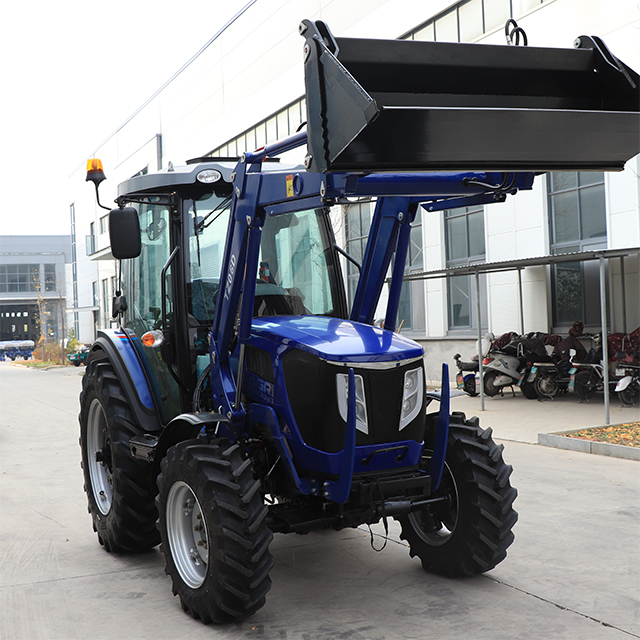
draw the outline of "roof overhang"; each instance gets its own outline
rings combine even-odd
[[[542,266],[567,262],[585,261],[596,260],[602,257],[608,259],[640,254],[640,247],[620,249],[607,249],[568,253],[510,260],[449,267],[443,269],[408,273],[404,275],[404,280],[423,280],[439,278],[450,276],[458,276],[516,270],[532,266]]]

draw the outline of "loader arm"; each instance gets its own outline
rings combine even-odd
[[[468,172],[460,173],[393,173],[367,174],[344,172],[325,174],[300,169],[294,172],[261,171],[263,160],[308,143],[307,134],[303,132],[255,152],[244,154],[234,173],[230,218],[220,276],[221,285],[210,341],[213,378],[214,406],[233,423],[240,424],[244,417],[244,410],[238,400],[242,382],[245,348],[250,338],[255,296],[261,235],[266,218],[303,210],[325,208],[353,198],[378,197],[350,319],[371,325],[390,264],[394,263],[384,327],[394,330],[411,225],[419,204],[431,210],[482,203],[500,202],[520,189],[531,189],[534,173],[516,174]]]

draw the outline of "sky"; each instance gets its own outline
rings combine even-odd
[[[110,0],[106,3],[95,0],[32,0],[28,2],[11,0],[3,4],[0,46],[0,185],[3,196],[0,211],[0,235],[42,235],[69,234],[69,197],[66,180],[91,152],[213,37],[250,0]]]

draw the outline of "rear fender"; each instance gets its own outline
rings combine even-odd
[[[156,410],[145,374],[134,348],[131,344],[125,333],[119,330],[101,330],[89,353],[87,361],[102,357],[100,351],[105,354],[111,363],[119,380],[122,385],[128,402],[139,426],[145,433],[156,433],[161,430],[162,426]]]

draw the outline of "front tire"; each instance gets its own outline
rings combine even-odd
[[[640,400],[640,384],[638,379],[633,379],[626,389],[618,393],[619,399],[626,405],[635,406]]]
[[[478,395],[476,388],[476,382],[475,377],[465,379],[463,383],[463,387],[465,391],[469,396],[474,397]]]
[[[261,500],[260,481],[253,478],[250,460],[241,458],[239,445],[231,445],[223,438],[210,444],[197,440],[184,441],[170,448],[161,464],[162,470],[158,478],[158,522],[166,564],[165,572],[171,577],[174,595],[178,595],[184,612],[205,623],[224,623],[247,617],[262,607],[271,584],[269,573],[274,561],[268,549],[273,535],[264,522],[268,510]]]
[[[155,526],[157,515],[154,499],[156,493],[150,464],[132,458],[129,446],[129,438],[143,433],[136,423],[121,385],[108,358],[94,359],[88,363],[83,380],[80,398],[81,411],[79,416],[84,486],[88,500],[88,507],[99,542],[110,552],[144,551],[159,544],[159,535]]]
[[[521,391],[524,397],[528,399],[537,399],[538,397],[534,384],[530,382],[525,382],[523,381],[520,386]]]
[[[484,394],[490,397],[496,396],[500,392],[501,388],[495,385],[495,380],[498,375],[498,372],[494,370],[490,370],[484,374],[483,379],[484,390]]]
[[[451,577],[480,574],[493,568],[506,557],[506,551],[514,539],[512,529],[518,519],[513,506],[518,491],[510,485],[511,466],[506,464],[502,457],[503,446],[493,443],[490,429],[481,430],[477,418],[466,420],[464,413],[456,412],[451,415],[445,465],[440,485],[431,497],[444,499],[398,519],[402,527],[401,538],[409,543],[411,557],[418,556],[425,570]],[[428,455],[423,458],[423,469],[430,463]]]

